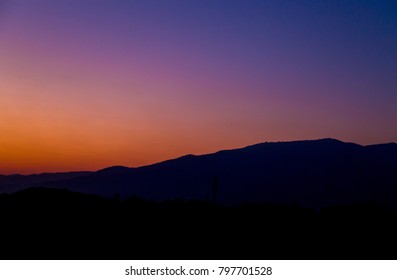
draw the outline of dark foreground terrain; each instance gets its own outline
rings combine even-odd
[[[208,202],[187,201],[150,202],[134,198],[122,200],[116,198],[110,199],[58,189],[35,188],[0,196],[1,226],[1,259],[397,259],[397,216],[391,211],[378,205],[370,204],[359,204],[347,206],[330,207],[316,211],[289,205],[248,204],[225,207]]]

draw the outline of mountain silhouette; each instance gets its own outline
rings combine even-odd
[[[4,214],[0,238],[5,241],[0,252],[0,259],[180,259],[396,259],[397,245],[396,235],[397,205],[397,145],[393,143],[365,146],[328,139],[258,144],[239,149],[221,151],[205,155],[189,155],[146,166],[134,168],[114,166],[94,172],[0,176],[0,187],[9,186],[10,194],[0,194],[0,211]]]
[[[360,202],[376,202],[393,206],[397,197],[397,144],[393,143],[365,146],[332,139],[262,143],[238,149],[220,151],[212,154],[200,155],[189,155],[146,166],[131,168],[120,166],[109,167],[95,172],[88,172],[58,179],[54,176],[49,180],[40,180],[30,184],[25,179],[23,187],[40,186],[55,188],[65,188],[74,191],[110,197],[118,194],[124,197],[135,196],[150,200],[191,199],[210,201],[212,197],[212,185],[216,177],[218,186],[217,199],[220,204],[229,205],[247,202],[265,202],[295,204],[306,207],[319,208],[332,205],[342,205]],[[21,185],[15,180],[14,187],[21,190]],[[3,190],[1,183],[7,181],[3,177],[0,181],[0,186]],[[14,180],[6,175],[9,184]]]

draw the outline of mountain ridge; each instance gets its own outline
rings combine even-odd
[[[117,194],[123,197],[136,196],[152,200],[185,199],[211,200],[215,177],[219,184],[219,192],[216,202],[225,204],[251,202],[281,202],[297,204],[310,207],[321,207],[325,205],[344,204],[359,201],[377,200],[391,205],[397,197],[397,180],[393,174],[397,174],[397,144],[390,143],[364,146],[329,138],[324,139],[277,142],[264,142],[235,149],[223,150],[213,153],[198,155],[190,154],[145,166],[136,167],[114,166],[68,178],[48,181],[42,180],[30,185],[25,184],[24,187],[38,187],[67,188],[73,191],[96,194],[111,197]],[[3,188],[4,178],[0,178],[0,192]]]
[[[116,169],[126,169],[140,168],[150,166],[184,158],[193,157],[204,156],[216,154],[224,152],[233,151],[264,145],[269,144],[276,144],[297,143],[320,142],[337,143],[352,144],[357,146],[366,147],[382,147],[386,146],[390,147],[397,148],[397,143],[395,142],[380,143],[376,144],[363,145],[351,142],[347,142],[339,140],[335,138],[322,138],[318,139],[304,140],[280,141],[269,142],[267,141],[249,145],[241,147],[228,149],[224,149],[213,152],[201,154],[187,154],[173,158],[168,159],[161,161],[139,166],[134,167],[121,165],[115,165],[102,168],[97,170],[91,171],[84,171],[86,170],[79,171],[41,172],[37,173],[25,174],[20,174],[16,173],[12,174],[0,174],[0,177],[23,176],[21,177],[34,176],[39,176],[53,174],[93,173],[100,172],[105,172],[109,170]]]

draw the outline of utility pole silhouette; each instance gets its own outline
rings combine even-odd
[[[213,204],[216,204],[217,203],[219,187],[218,186],[218,178],[216,176],[213,178],[212,191],[212,200]]]

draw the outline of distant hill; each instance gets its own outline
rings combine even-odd
[[[392,206],[397,204],[397,143],[363,146],[331,139],[315,140],[284,142],[262,143],[239,149],[221,151],[205,155],[189,155],[143,167],[131,168],[117,166],[90,173],[85,172],[81,174],[74,173],[62,178],[55,175],[48,180],[41,178],[35,181],[25,178],[23,187],[20,183],[21,178],[6,176],[0,177],[0,189],[4,190],[3,182],[8,181],[8,192],[13,188],[19,189],[30,186],[43,186],[57,188],[67,188],[74,191],[97,194],[112,197],[117,193],[123,197],[137,196],[152,200],[179,199],[190,199],[211,200],[214,177],[218,185],[217,199],[218,203],[230,205],[245,202],[275,202],[290,203],[310,207],[347,204],[354,202],[380,202]]]
[[[75,178],[85,176],[92,172],[83,171],[81,172],[74,172],[52,173],[46,173],[27,175],[21,175],[17,174],[13,175],[0,175],[0,193],[10,193],[14,192],[31,187],[39,186],[42,185],[47,184],[53,181],[66,180]]]

